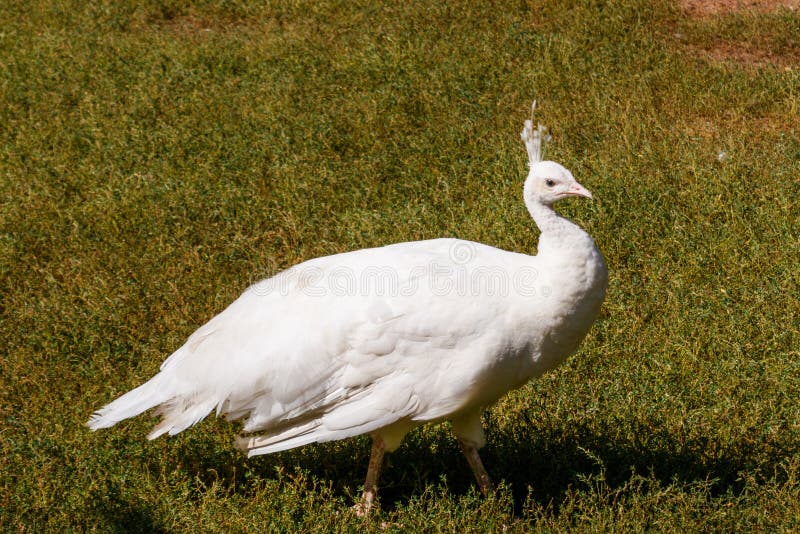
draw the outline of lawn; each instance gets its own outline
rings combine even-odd
[[[800,12],[781,8],[744,11],[702,10],[661,1],[317,2],[6,0],[0,9],[0,529],[12,532],[548,531],[795,532],[800,528]],[[534,254],[538,235],[521,199],[527,157],[518,135],[533,97],[554,137],[546,156],[567,166],[596,200],[565,202],[559,209],[593,235],[610,268],[610,287],[601,316],[578,352],[557,370],[509,395],[485,415],[488,443],[482,458],[499,487],[495,495],[482,499],[446,423],[415,430],[388,460],[375,513],[365,521],[348,511],[359,495],[370,449],[365,437],[246,459],[232,446],[237,425],[211,417],[175,438],[144,439],[154,421],[146,415],[94,434],[83,425],[93,411],[152,376],[167,355],[252,283],[308,258],[396,242],[450,236]]]

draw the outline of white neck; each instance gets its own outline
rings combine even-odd
[[[584,252],[589,253],[594,247],[593,240],[585,231],[575,224],[557,213],[552,206],[535,201],[525,203],[541,234],[539,239],[538,256],[561,256],[566,254],[565,258],[574,262],[577,254]]]
[[[542,234],[569,232],[570,230],[577,229],[584,232],[571,222],[560,215],[554,210],[552,206],[535,201],[525,202],[528,210]]]

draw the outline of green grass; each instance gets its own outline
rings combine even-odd
[[[379,531],[383,520],[395,531],[475,531],[797,531],[800,527],[800,71],[785,60],[797,57],[800,16],[786,11],[691,20],[671,4],[640,1],[430,2],[246,2],[237,0],[113,2],[5,1],[0,10],[0,520],[6,531]],[[391,458],[381,481],[380,507],[366,523],[349,514],[367,468],[368,440],[361,438],[245,460],[231,445],[236,426],[212,418],[172,439],[143,440],[152,421],[144,416],[96,434],[82,426],[92,411],[153,375],[170,351],[254,281],[311,257],[406,240],[453,236],[532,253],[538,236],[520,198],[526,160],[518,134],[533,96],[555,137],[547,156],[566,165],[597,196],[594,202],[568,202],[561,209],[593,234],[610,267],[610,291],[601,317],[580,350],[563,367],[507,397],[486,415],[488,442],[483,461],[500,486],[495,498],[481,499],[446,424],[417,430]],[[718,43],[745,43],[776,63],[718,56]]]

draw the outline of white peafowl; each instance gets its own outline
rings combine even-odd
[[[233,304],[200,328],[162,364],[159,374],[96,412],[87,423],[92,430],[105,428],[155,407],[162,418],[147,438],[176,434],[204,419],[212,410],[232,420],[246,418],[237,445],[251,456],[370,433],[372,449],[361,501],[354,507],[359,515],[367,514],[377,493],[377,480],[385,452],[395,450],[409,431],[422,424],[448,420],[483,494],[491,492],[492,484],[477,452],[485,443],[480,415],[505,394],[558,365],[574,352],[597,316],[607,288],[607,268],[590,235],[552,209],[554,203],[567,197],[593,197],[561,164],[541,160],[545,129],[527,119],[522,134],[531,165],[524,187],[524,202],[541,232],[537,255],[531,256],[463,240],[441,239],[402,243],[312,259],[248,288]]]

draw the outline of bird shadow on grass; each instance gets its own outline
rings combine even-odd
[[[489,444],[480,452],[485,465],[496,482],[504,481],[512,490],[516,514],[522,514],[528,500],[558,509],[571,489],[585,487],[587,478],[602,476],[604,483],[611,491],[622,487],[635,475],[653,478],[664,486],[672,484],[706,484],[712,495],[743,491],[742,471],[774,472],[788,452],[776,450],[757,450],[758,444],[741,444],[723,449],[714,446],[710,437],[687,442],[665,431],[661,432],[650,427],[638,429],[642,442],[620,442],[613,437],[614,433],[579,425],[531,430],[533,425],[519,425],[516,430],[495,428],[489,423]],[[309,474],[309,490],[314,480],[329,481],[334,495],[345,500],[358,498],[369,458],[369,438],[361,437],[343,441],[304,447],[282,453],[248,459],[231,447],[197,447],[198,442],[179,448],[179,460],[190,475],[207,484],[216,481],[235,492],[245,494],[250,491],[247,479],[275,479],[277,471],[290,472],[298,470]],[[379,483],[382,509],[391,511],[423,493],[428,486],[443,483],[451,495],[466,495],[474,486],[473,476],[455,441],[449,433],[449,425],[440,425],[432,430],[412,432],[398,450],[388,455]]]
[[[105,531],[117,533],[130,533],[135,532],[164,534],[170,531],[160,525],[149,505],[131,499],[125,496],[118,485],[108,481],[102,491],[96,491],[91,500],[92,504],[92,515],[95,519],[96,525]]]

